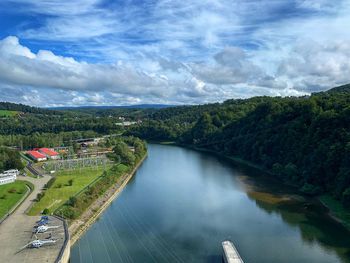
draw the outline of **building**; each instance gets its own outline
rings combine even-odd
[[[36,161],[38,161],[38,162],[47,160],[47,159],[46,155],[43,154],[38,151],[31,150],[33,151],[28,151],[27,154],[30,158]]]
[[[10,169],[12,170],[7,170],[2,173],[5,174],[9,174],[17,176],[20,174],[19,170],[15,169]]]
[[[38,151],[42,154],[46,156],[47,158],[56,160],[60,158],[59,153],[53,150],[54,149],[44,148],[40,148]]]
[[[10,183],[15,182],[16,179],[19,174],[19,171],[15,169],[11,170],[4,171],[3,173],[0,173],[0,185],[2,185]]]

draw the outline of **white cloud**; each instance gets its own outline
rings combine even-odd
[[[130,101],[172,103],[187,103],[210,102],[227,99],[235,95],[235,84],[241,84],[257,87],[263,85],[273,89],[280,88],[273,77],[265,74],[249,60],[244,51],[235,47],[227,47],[216,55],[210,63],[181,63],[160,58],[152,60],[146,57],[137,64],[122,61],[112,64],[93,64],[85,62],[80,62],[71,57],[58,56],[47,50],[40,50],[34,53],[19,43],[18,38],[11,36],[0,41],[0,83],[2,83],[0,90],[7,90],[11,87],[21,90],[22,101],[40,106],[44,101],[45,105],[57,104],[57,102],[80,105],[85,104],[115,104],[114,97],[120,103],[121,96],[125,96]],[[46,100],[45,96],[52,96],[60,97],[55,100]]]
[[[349,82],[350,62],[350,43],[346,42],[336,43],[326,45],[310,41],[309,42],[300,44],[291,52],[290,57],[282,62],[279,67],[279,75],[288,77],[291,82],[300,89],[307,91],[316,91],[323,90],[333,85],[340,85]]]
[[[234,97],[239,98],[261,95],[282,96],[301,95],[349,82],[350,31],[344,26],[350,24],[350,1],[302,0],[250,1],[236,0],[193,0],[189,2],[178,0],[162,0],[145,2],[86,0],[67,1],[5,0],[0,3],[0,11],[6,12],[4,3],[15,3],[18,7],[14,12],[36,17],[36,24],[27,21],[18,27],[18,35],[27,45],[21,45],[16,37],[8,37],[0,41],[0,85],[1,99],[13,101],[17,99],[32,104],[113,104],[138,103],[198,103],[220,101]]]

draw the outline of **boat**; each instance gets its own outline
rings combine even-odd
[[[223,254],[223,259],[225,263],[244,263],[244,262],[238,252],[232,241],[228,240],[222,242]]]

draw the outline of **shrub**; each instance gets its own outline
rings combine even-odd
[[[45,208],[42,213],[43,214],[45,215],[49,214],[49,209],[47,208]]]
[[[68,203],[70,206],[75,207],[77,204],[77,198],[74,196],[73,196],[69,198]]]
[[[64,207],[59,213],[59,215],[69,219],[75,219],[77,216],[76,212],[72,209],[74,208],[68,207]]]
[[[56,177],[53,177],[45,184],[45,188],[50,188],[54,183],[56,179]]]
[[[43,192],[39,193],[38,192],[36,199],[36,201],[39,201],[44,197],[45,193]]]
[[[5,194],[4,194],[0,196],[0,199],[6,199],[7,195]]]
[[[73,179],[70,179],[68,182],[68,186],[72,186],[73,184]]]
[[[305,183],[300,190],[304,193],[308,195],[316,195],[322,193],[322,189],[319,187],[311,184]]]
[[[61,188],[62,186],[62,184],[60,183],[56,185],[56,188]]]
[[[12,188],[8,190],[8,193],[15,193],[18,191],[14,188]]]

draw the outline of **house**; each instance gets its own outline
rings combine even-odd
[[[33,151],[28,151],[27,154],[30,158],[36,161],[38,161],[38,162],[47,160],[47,159],[46,155],[43,154],[38,151],[31,150]]]
[[[55,160],[60,158],[59,153],[58,153],[52,149],[46,148],[40,148],[38,151],[42,154],[46,156],[47,158],[51,159],[55,159]]]
[[[2,185],[10,183],[15,182],[16,179],[19,174],[19,171],[15,169],[11,170],[4,171],[3,173],[0,173],[0,185]]]

